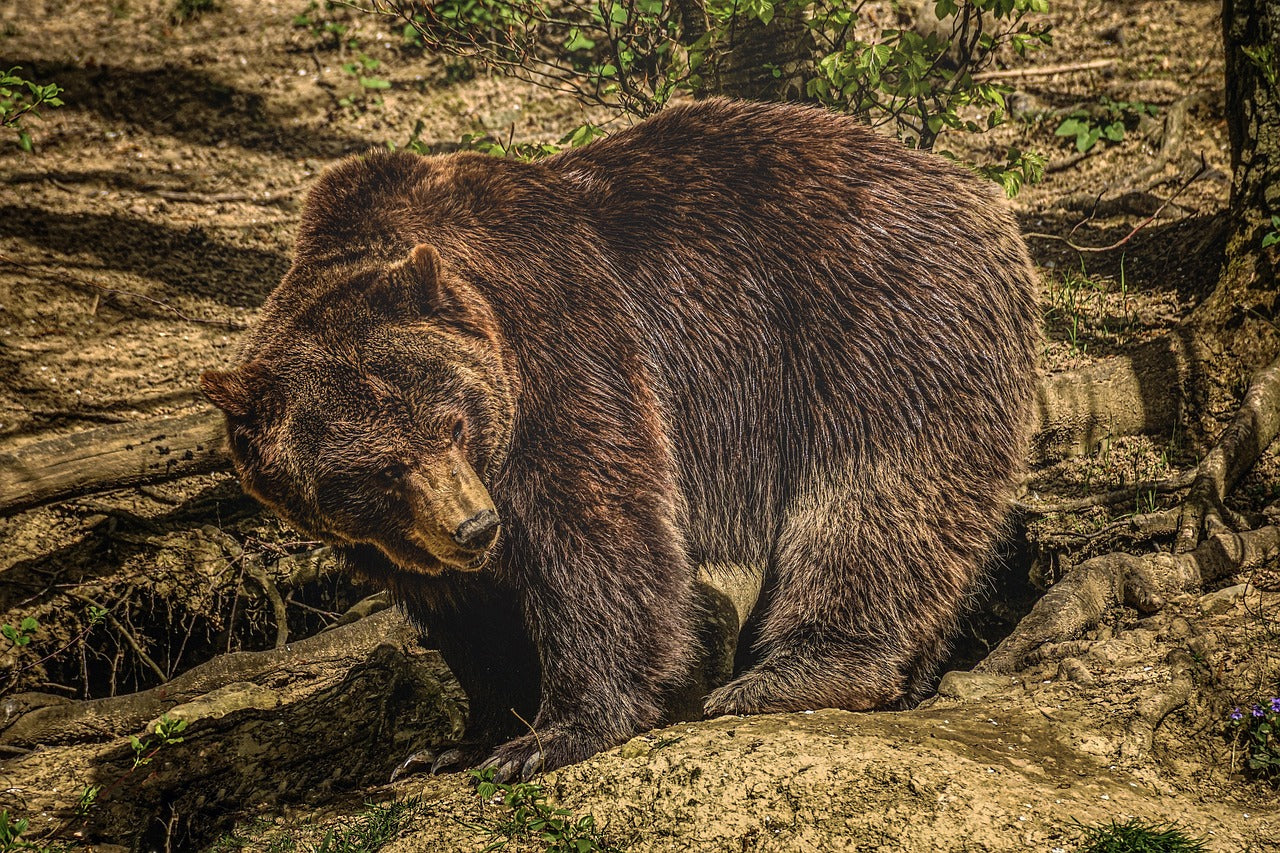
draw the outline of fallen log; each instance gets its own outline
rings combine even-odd
[[[104,491],[171,480],[218,470],[231,465],[224,449],[224,422],[220,413],[209,411],[180,416],[119,424],[42,441],[0,453],[0,515],[9,515],[46,503]]]
[[[55,837],[85,843],[111,842],[135,849],[202,849],[240,809],[276,803],[298,803],[387,782],[395,765],[411,751],[454,743],[462,734],[465,700],[437,653],[422,648],[400,614],[389,610],[362,621],[280,649],[224,655],[169,683],[145,692],[40,709],[21,717],[5,734],[10,743],[31,746],[8,750],[0,807],[30,820],[30,837]],[[186,723],[178,742],[166,744],[155,735],[157,718]]]
[[[1042,377],[1036,392],[1036,425],[1029,461],[1036,466],[1091,453],[1106,439],[1129,435],[1166,434],[1180,421],[1190,368],[1190,359],[1181,340],[1171,334],[1140,345],[1126,355],[1101,359],[1080,369]]]
[[[416,642],[417,633],[397,610],[389,609],[369,617],[279,648],[265,651],[244,651],[217,656],[161,685],[142,692],[46,705],[9,720],[0,717],[0,745],[21,748],[30,748],[108,740],[122,732],[132,732],[175,707],[190,702],[207,693],[237,683],[273,683],[286,677],[292,681],[323,679],[326,673],[367,657],[379,644],[390,643],[407,647]]]

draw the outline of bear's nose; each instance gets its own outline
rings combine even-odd
[[[471,550],[481,550],[490,546],[496,538],[499,522],[496,512],[490,509],[485,509],[460,524],[452,536],[455,543],[464,548]]]

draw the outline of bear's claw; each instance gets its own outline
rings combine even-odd
[[[463,771],[474,766],[487,751],[480,746],[462,744],[439,753],[429,748],[418,751],[410,755],[393,771],[390,781],[394,782],[412,775],[423,773],[430,775]]]
[[[399,764],[391,774],[390,781],[392,783],[404,778],[424,772],[432,772],[439,758],[434,750],[429,748],[412,753]]]
[[[490,769],[494,771],[493,780],[499,783],[506,783],[513,780],[528,781],[540,773],[552,771],[566,765],[581,761],[615,744],[554,728],[549,730],[521,736],[497,748],[488,760],[479,765],[481,770]]]
[[[480,766],[480,770],[493,769],[493,781],[500,784],[504,784],[513,780],[528,781],[541,771],[544,761],[542,752],[538,751],[521,763],[518,757],[511,759],[499,764],[501,759],[497,756],[490,759]]]

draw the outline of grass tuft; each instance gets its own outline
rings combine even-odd
[[[1206,850],[1203,839],[1191,837],[1172,824],[1153,823],[1134,817],[1122,823],[1111,822],[1105,825],[1088,826],[1076,823],[1082,835],[1080,853],[1201,853]]]

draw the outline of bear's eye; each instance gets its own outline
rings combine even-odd
[[[460,417],[454,424],[452,431],[452,439],[455,444],[461,444],[463,438],[464,428],[464,422]]]

